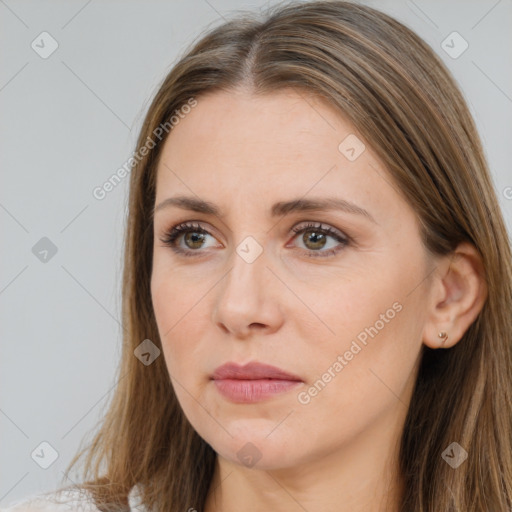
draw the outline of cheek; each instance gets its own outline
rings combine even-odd
[[[368,271],[352,274],[350,280],[334,280],[324,288],[324,293],[309,297],[322,320],[334,333],[316,321],[317,334],[315,343],[303,345],[305,360],[310,361],[310,383],[298,402],[328,425],[334,425],[329,418],[336,417],[335,428],[350,430],[367,423],[387,410],[403,406],[400,401],[406,403],[421,346],[421,330],[424,314],[424,291],[421,287],[410,293],[419,281],[421,272],[408,267],[407,262],[396,260],[393,265],[383,265]],[[311,326],[309,332],[305,331],[300,335],[304,340],[313,339]]]
[[[177,266],[170,261],[162,251],[156,251],[159,253],[154,256],[151,280],[151,294],[157,322],[161,334],[170,334],[181,329],[181,323],[180,319],[186,319],[187,315],[193,312],[194,304],[199,302],[200,291],[197,280],[194,280],[192,276],[188,276]]]
[[[424,280],[426,271],[423,267],[423,253],[419,243],[410,243],[406,245],[391,245],[384,250],[352,253],[345,268],[340,269],[340,273],[331,275],[329,279],[324,279],[316,290],[310,286],[314,279],[305,280],[302,292],[329,329],[324,329],[327,346],[337,345],[337,341],[342,344],[357,339],[368,348],[371,340],[392,340],[392,343],[373,343],[379,348],[392,350],[397,347],[410,344],[411,324],[416,325],[421,324],[425,303],[424,287],[418,285]]]
[[[184,309],[186,300],[178,300],[178,295],[179,283],[176,283],[174,277],[169,275],[158,266],[153,269],[151,284],[151,292],[153,307],[158,328],[164,351],[167,349],[167,339],[172,336],[179,326],[179,320],[185,313]]]
[[[205,309],[207,301],[205,296],[208,286],[203,290],[203,286],[198,283],[185,278],[179,271],[170,271],[162,267],[154,266],[151,283],[151,292],[156,321],[162,344],[163,353],[170,375],[180,382],[192,382],[192,378],[197,372],[200,362],[206,355],[201,353],[199,342],[209,328],[205,325],[209,317]]]

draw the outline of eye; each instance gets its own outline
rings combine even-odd
[[[178,253],[188,256],[193,256],[200,251],[197,250],[206,247],[205,241],[207,240],[207,236],[212,236],[209,232],[196,223],[196,225],[189,223],[182,223],[170,229],[161,240],[164,245],[169,247]],[[180,238],[185,244],[184,248],[180,243]]]
[[[351,239],[347,236],[328,226],[325,227],[321,224],[309,224],[294,227],[292,231],[302,243],[305,250],[310,251],[306,256],[315,257],[324,257],[333,255],[349,245]],[[339,244],[329,244],[328,239],[334,239]],[[302,234],[300,238],[297,236]]]
[[[324,257],[333,255],[349,245],[351,238],[332,228],[321,224],[317,224],[307,223],[295,227],[290,231],[295,234],[295,238],[302,234],[300,238],[307,256],[314,257]],[[198,224],[188,223],[182,223],[171,228],[160,240],[164,245],[169,247],[174,251],[185,256],[197,256],[204,252],[199,250],[208,247],[218,247],[219,245],[207,245],[208,237],[213,237],[209,232]],[[335,240],[338,244],[329,244],[328,238]]]

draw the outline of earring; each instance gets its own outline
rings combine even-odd
[[[448,338],[447,333],[443,331],[438,333],[438,337],[442,339],[443,340],[441,344],[442,347]]]

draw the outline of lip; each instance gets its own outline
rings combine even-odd
[[[301,378],[276,367],[258,362],[252,362],[243,366],[234,363],[228,363],[221,366],[216,369],[211,377],[218,391],[226,398],[235,403],[251,403],[260,401],[290,390],[303,382]]]
[[[216,380],[225,379],[253,380],[264,379],[273,379],[291,381],[298,381],[302,382],[301,378],[295,375],[289,373],[277,367],[257,362],[251,362],[242,366],[235,363],[229,362],[217,368],[212,375],[212,379]]]

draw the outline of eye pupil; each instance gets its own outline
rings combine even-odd
[[[303,240],[305,245],[310,248],[314,249],[318,249],[324,247],[326,243],[326,236],[322,233],[318,233],[314,231],[310,230],[311,231],[305,231],[303,235]],[[313,243],[313,247],[308,246],[310,239]],[[310,233],[310,235],[307,234]]]
[[[205,241],[204,240],[204,234],[188,231],[185,235],[185,242],[189,247],[194,248],[200,248],[202,244],[190,246],[189,244],[188,242],[191,241],[193,245],[194,244]]]

